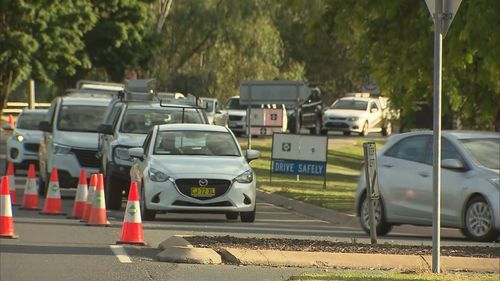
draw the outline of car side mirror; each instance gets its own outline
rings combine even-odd
[[[50,123],[47,121],[40,121],[39,124],[39,130],[46,132],[51,132],[52,130]]]
[[[100,124],[98,127],[97,132],[102,134],[111,135],[113,134],[113,129],[111,124]]]
[[[136,147],[132,148],[129,148],[128,151],[129,155],[134,158],[136,158],[142,160],[145,158],[144,151],[142,147]]]
[[[460,160],[456,159],[443,159],[441,164],[442,168],[452,169],[459,170],[464,169],[465,166],[464,165]]]
[[[251,161],[259,158],[260,156],[260,151],[256,150],[248,149],[246,151],[246,158],[248,162],[252,162]]]

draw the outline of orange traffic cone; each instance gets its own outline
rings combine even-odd
[[[25,190],[23,196],[23,200],[22,204],[21,209],[32,210],[40,210],[38,196],[38,187],[37,180],[35,176],[35,169],[34,164],[30,164],[29,166],[28,173],[28,177],[26,181],[26,185]]]
[[[18,238],[14,233],[14,225],[12,215],[12,209],[10,195],[9,184],[9,180],[7,176],[2,176],[1,182],[0,195],[0,238]]]
[[[78,185],[74,203],[72,213],[68,218],[77,219],[79,219],[83,217],[84,212],[87,198],[88,194],[88,190],[86,174],[86,170],[82,169],[80,172],[79,184]]]
[[[96,189],[98,178],[97,174],[92,174],[90,178],[90,183],[88,191],[87,198],[84,209],[82,217],[80,221],[81,222],[88,222],[89,218],[95,191]]]
[[[20,204],[17,201],[17,194],[15,184],[15,176],[14,167],[13,163],[9,162],[8,165],[7,172],[6,174],[8,177],[10,189],[10,196],[12,203],[12,205],[16,206]]]
[[[145,245],[142,225],[140,209],[139,201],[139,197],[137,189],[137,183],[134,181],[132,181],[130,187],[128,200],[127,205],[125,212],[121,236],[120,240],[115,243],[120,244],[126,244]]]
[[[62,212],[62,204],[59,185],[57,168],[54,166],[52,170],[49,185],[46,196],[44,207],[40,214],[54,215],[67,215]]]
[[[87,225],[100,226],[109,226],[110,224],[107,219],[105,201],[104,193],[103,178],[103,174],[98,174],[97,186],[94,193],[92,207],[90,211],[90,215],[88,220]]]

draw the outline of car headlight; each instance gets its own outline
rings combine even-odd
[[[55,154],[70,154],[71,152],[71,147],[63,145],[58,144],[54,144],[54,150]]]
[[[153,168],[150,168],[149,171],[149,176],[152,181],[159,182],[164,182],[170,179],[170,177],[164,173],[160,171]]]
[[[15,135],[14,138],[16,140],[19,142],[22,142],[24,140],[24,136],[17,134],[19,135]]]
[[[348,117],[347,120],[350,121],[358,121],[359,119],[359,117]]]
[[[114,156],[118,159],[126,161],[132,162],[133,160],[130,156],[128,152],[128,148],[126,147],[116,147],[114,151]]]
[[[500,179],[498,178],[492,178],[488,180],[490,181],[489,182],[497,188],[500,188]]]
[[[239,183],[250,183],[253,181],[254,177],[254,175],[252,170],[248,170],[246,171],[235,178],[234,180],[238,182]]]

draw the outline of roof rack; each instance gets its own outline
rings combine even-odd
[[[99,81],[85,80],[78,80],[76,84],[76,88],[79,89],[89,89],[100,90],[115,91],[122,90],[124,89],[124,85],[120,83],[106,82]]]
[[[77,97],[75,96],[82,97],[112,97],[116,95],[117,91],[112,91],[93,89],[66,89],[65,92],[66,96],[70,96]]]
[[[183,98],[170,98],[160,99],[160,106],[165,107],[176,106],[195,107],[201,109],[206,109],[203,105],[205,104],[203,100],[200,98],[196,96],[191,94],[186,94],[188,95]]]
[[[156,79],[135,79],[133,80],[125,80],[125,86],[123,90],[118,92],[118,98],[122,101],[152,101],[155,96],[155,87]]]
[[[366,92],[367,93],[349,93],[345,94],[345,97],[358,97],[367,98],[371,97],[371,94]]]

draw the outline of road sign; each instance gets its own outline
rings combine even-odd
[[[367,198],[369,201],[369,220],[370,228],[371,244],[377,244],[376,222],[375,217],[375,205],[379,199],[379,193],[380,195],[378,184],[377,171],[376,148],[376,144],[373,142],[365,142],[363,144],[365,164],[365,177],[367,188]]]
[[[273,137],[271,161],[270,174],[270,182],[272,178],[272,173],[280,173],[302,175],[324,176],[324,184],[323,188],[326,188],[326,172],[327,164],[328,136],[318,136],[291,134],[275,133]]]
[[[300,104],[307,100],[311,94],[311,89],[301,81],[242,81],[240,84],[240,104],[245,105],[250,104],[254,105],[267,104],[282,104],[296,106],[297,103]]]
[[[442,6],[442,26],[441,31],[444,38],[455,16],[460,5],[462,0],[441,0]],[[434,21],[436,17],[436,1],[440,0],[425,0],[429,11]]]

